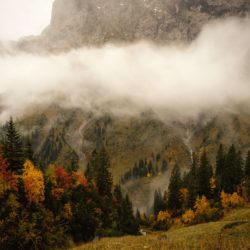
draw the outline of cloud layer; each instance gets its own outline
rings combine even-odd
[[[133,114],[146,109],[151,109],[163,115],[170,112],[182,116],[195,116],[205,110],[217,109],[242,102],[249,102],[250,98],[250,19],[228,19],[220,22],[213,22],[205,26],[199,37],[191,44],[187,46],[157,46],[144,42],[128,45],[110,45],[100,48],[84,48],[60,55],[40,56],[21,53],[0,57],[0,102],[4,110],[0,115],[2,121],[10,115],[24,114],[25,110],[38,104],[47,104],[51,102],[56,102],[66,106],[79,107],[98,112],[102,111],[120,114]]]

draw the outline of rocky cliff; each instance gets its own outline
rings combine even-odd
[[[54,0],[51,23],[44,31],[40,37],[30,38],[25,39],[19,42],[19,47],[26,50],[37,50],[38,48],[51,51],[63,51],[84,46],[99,46],[109,42],[131,42],[141,40],[147,40],[162,44],[177,42],[187,42],[193,40],[198,34],[204,24],[210,20],[230,16],[248,16],[250,9],[250,2],[247,0],[233,0],[229,1],[223,0],[90,0]]]

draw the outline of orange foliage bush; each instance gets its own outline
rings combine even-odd
[[[223,190],[221,193],[221,204],[223,208],[236,207],[244,205],[245,202],[243,198],[235,192],[232,194],[225,193]]]
[[[79,173],[74,173],[73,175],[76,181],[77,186],[78,185],[83,185],[81,186],[86,187],[88,186],[88,182],[86,178],[84,177],[86,176],[84,176]]]
[[[160,222],[164,222],[168,221],[171,217],[170,213],[167,211],[160,211],[157,216],[157,221]]]
[[[191,209],[187,210],[182,216],[182,220],[184,224],[188,224],[192,223],[195,218],[195,214],[193,210]]]
[[[7,191],[16,191],[18,190],[17,183],[17,177],[16,175],[11,173],[8,169],[8,166],[7,162],[3,157],[1,151],[0,153],[0,197]]]
[[[52,188],[51,193],[52,195],[57,201],[61,199],[62,194],[64,193],[64,189],[63,188],[59,188],[55,187],[56,188]]]
[[[208,199],[203,195],[202,198],[197,198],[195,204],[194,209],[195,207],[195,214],[198,215],[205,214],[203,213],[207,212],[208,209],[210,209],[210,203]]]

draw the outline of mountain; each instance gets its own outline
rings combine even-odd
[[[163,120],[155,114],[151,112],[144,112],[140,116],[126,117],[119,117],[108,114],[97,116],[91,113],[76,108],[66,109],[54,104],[46,108],[42,108],[21,118],[17,122],[18,127],[23,135],[30,135],[32,143],[35,147],[35,151],[38,159],[46,165],[52,163],[66,167],[70,167],[73,162],[79,161],[81,170],[85,169],[88,160],[94,148],[103,143],[105,145],[110,156],[111,164],[111,169],[115,182],[119,182],[121,177],[141,159],[146,159],[160,166],[164,158],[168,164],[168,171],[163,175],[154,177],[150,176],[127,182],[123,187],[130,195],[134,201],[134,205],[141,208],[142,211],[147,211],[151,208],[153,194],[155,189],[160,188],[163,190],[167,188],[169,176],[173,166],[177,163],[181,166],[182,172],[190,170],[192,155],[193,152],[202,153],[204,149],[207,151],[213,166],[215,166],[215,155],[221,142],[228,148],[233,142],[237,148],[242,151],[244,156],[250,148],[250,111],[239,106],[239,110],[231,111],[226,111],[215,114],[203,114],[195,121],[172,122]],[[160,160],[155,160],[158,154]]]
[[[102,143],[106,145],[111,161],[111,168],[115,182],[119,182],[122,175],[131,168],[142,158],[157,163],[156,156],[160,156],[159,164],[166,159],[169,169],[164,176],[148,177],[126,183],[123,188],[129,192],[135,205],[145,211],[151,206],[153,193],[156,188],[166,189],[171,168],[177,163],[181,166],[182,172],[186,171],[190,168],[193,152],[201,153],[205,148],[214,166],[215,155],[220,143],[224,143],[228,148],[232,143],[245,154],[250,148],[250,113],[248,107],[243,105],[230,110],[219,111],[214,113],[204,113],[194,120],[166,120],[148,109],[136,116],[117,116],[106,113],[97,115],[79,108],[63,108],[56,104],[36,108],[17,120],[17,124],[22,134],[31,136],[37,159],[47,165],[52,163],[69,167],[78,162],[81,170],[85,168],[92,151]],[[128,43],[140,40],[148,40],[157,44],[188,43],[196,38],[204,24],[211,20],[232,16],[244,17],[250,14],[250,0],[242,0],[130,0],[54,0],[51,23],[40,36],[25,38],[10,46],[23,50],[37,53],[41,52],[58,53],[85,46],[101,46],[107,43]]]
[[[247,0],[233,0],[229,1],[221,0],[90,0],[55,0],[53,6],[51,21],[50,25],[44,30],[41,36],[28,38],[24,39],[17,44],[19,48],[30,51],[51,51],[56,52],[65,51],[83,46],[100,46],[109,42],[132,42],[140,40],[149,40],[161,44],[181,42],[189,42],[196,38],[204,24],[210,20],[232,16],[238,16],[243,17],[248,15],[250,10],[250,2]]]

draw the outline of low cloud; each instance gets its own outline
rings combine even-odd
[[[41,56],[19,52],[14,55],[0,55],[0,121],[4,121],[9,115],[20,116],[29,109],[38,105],[48,104],[55,102],[67,107],[77,107],[96,112],[109,112],[119,115],[132,115],[145,110],[150,109],[163,116],[174,113],[178,117],[195,117],[201,112],[208,110],[216,110],[242,103],[248,104],[250,99],[250,19],[236,19],[232,18],[222,21],[213,22],[204,27],[199,37],[188,46],[158,46],[145,42],[128,45],[107,45],[101,48],[84,48],[57,55]]]

